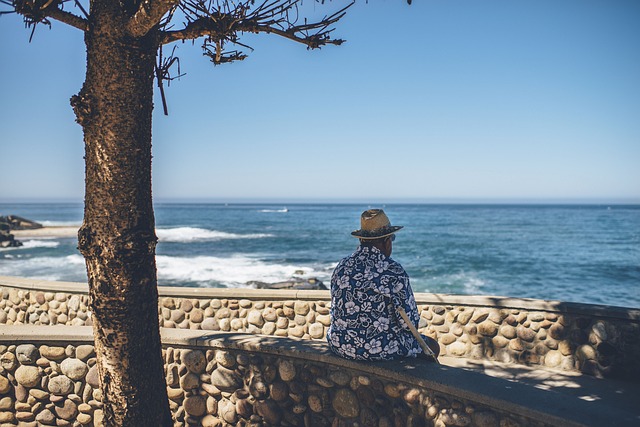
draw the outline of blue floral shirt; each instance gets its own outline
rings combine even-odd
[[[410,319],[417,327],[419,319],[416,304],[407,273],[399,263],[388,257],[375,247],[360,246],[352,255],[341,260],[333,273],[331,280],[331,324],[327,333],[327,339],[330,349],[339,356],[349,359],[364,360],[390,360],[405,357],[413,357],[422,352],[418,343],[397,312],[395,306],[402,306]]]

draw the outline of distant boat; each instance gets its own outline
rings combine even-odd
[[[289,212],[288,208],[286,206],[280,211],[284,213]]]

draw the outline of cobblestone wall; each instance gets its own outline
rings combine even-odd
[[[557,309],[515,308],[498,300],[485,306],[476,306],[448,303],[445,295],[435,304],[416,294],[421,315],[419,331],[437,339],[443,355],[543,366],[580,371],[594,376],[635,378],[640,380],[640,364],[636,363],[640,355],[640,311],[594,306],[579,305],[580,310],[572,311],[570,303]],[[251,291],[243,290],[245,298],[191,297],[161,297],[159,304],[160,325],[167,328],[198,329],[217,331],[235,331],[270,335],[323,340],[330,321],[330,302],[328,296],[309,300],[299,298],[276,301],[250,298]],[[87,295],[68,292],[51,292],[43,290],[28,290],[5,286],[1,289],[0,310],[0,324],[40,324],[91,325]],[[305,295],[298,290],[297,295]]]
[[[163,350],[168,395],[176,426],[202,426],[206,427],[235,426],[361,426],[377,427],[433,425],[438,426],[535,426],[544,424],[534,420],[404,382],[388,380],[348,369],[294,358],[235,350],[215,349],[203,347],[169,348]],[[10,345],[0,344],[0,426],[103,426],[103,414],[94,349],[92,345],[26,344]]]

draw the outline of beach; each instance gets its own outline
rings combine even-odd
[[[12,230],[11,232],[17,240],[28,239],[45,239],[66,238],[77,237],[78,229],[80,228],[73,226],[47,226],[39,229],[21,230]]]

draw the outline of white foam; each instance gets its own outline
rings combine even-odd
[[[286,213],[290,211],[286,208],[282,208],[284,209],[262,209],[257,212],[266,213]]]
[[[4,252],[9,251],[14,251],[23,249],[44,248],[53,248],[58,247],[60,243],[56,241],[48,240],[30,240],[24,241],[20,240],[23,244],[22,246],[2,248],[0,248],[0,251]]]
[[[310,267],[286,264],[271,264],[247,255],[237,255],[227,258],[209,256],[187,257],[175,257],[158,255],[156,258],[159,280],[175,282],[201,282],[204,286],[208,283],[219,283],[231,287],[238,287],[243,286],[250,281],[259,281],[271,283],[288,280],[298,271],[304,271],[304,276],[317,277],[325,274],[321,271],[317,271]]]
[[[25,241],[22,241],[23,244],[22,248],[28,249],[35,248],[54,248],[59,246],[61,242],[50,240],[29,240]]]
[[[0,275],[11,276],[17,276],[43,280],[50,280],[77,281],[84,282],[86,279],[86,272],[84,258],[80,255],[70,255],[63,257],[18,257],[5,262],[0,263]]]
[[[188,227],[176,227],[178,228],[160,229],[155,230],[160,242],[180,242],[203,241],[214,241],[228,239],[252,239],[272,237],[274,235],[261,233],[247,234],[238,234],[200,228]]]

